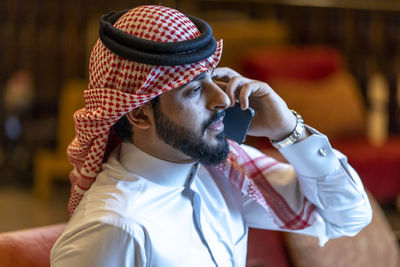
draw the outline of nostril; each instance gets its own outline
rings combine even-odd
[[[217,99],[215,99],[213,107],[213,109],[218,110],[223,110],[229,107],[230,103],[230,101],[228,97],[222,96]]]
[[[210,87],[208,93],[209,91],[208,99],[209,97],[209,108],[212,110],[222,110],[228,108],[230,105],[230,100],[228,96],[223,89],[222,89],[217,85],[213,82]]]
[[[215,109],[222,110],[226,109],[226,107],[221,105],[216,107],[215,108]]]

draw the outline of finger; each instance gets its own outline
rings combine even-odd
[[[241,108],[244,110],[248,108],[249,106],[249,100],[250,96],[256,96],[254,97],[260,96],[266,93],[267,92],[262,93],[261,90],[262,85],[258,82],[249,82],[242,86],[239,97],[239,101],[241,104]]]
[[[221,67],[213,70],[212,77],[214,79],[218,79],[227,82],[234,77],[241,77],[241,75],[235,71],[227,67]]]
[[[236,96],[239,96],[241,88],[241,87],[247,80],[246,78],[242,77],[233,77],[228,83],[225,91],[231,101],[231,106],[234,106],[236,102]]]
[[[253,89],[253,85],[248,83],[243,86],[241,92],[240,90],[239,100],[241,107],[242,110],[246,110],[248,108],[249,104],[249,100],[248,100],[250,95],[251,95]]]
[[[219,86],[223,91],[226,91],[227,83],[228,82],[218,81],[214,81],[215,85],[216,83],[218,87]]]

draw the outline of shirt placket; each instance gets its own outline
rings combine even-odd
[[[201,216],[201,197],[196,191],[192,190],[191,186],[193,181],[196,176],[199,165],[197,162],[193,167],[188,177],[184,187],[182,194],[190,200],[193,208],[193,219],[196,230],[204,246],[206,247],[215,266],[234,266],[232,257],[227,258],[222,255],[224,250],[218,240],[216,236],[213,232],[208,225],[207,220]]]

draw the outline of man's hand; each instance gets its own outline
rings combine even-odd
[[[280,140],[289,136],[296,126],[296,118],[293,113],[289,110],[286,104],[280,96],[276,94],[274,90],[267,84],[263,82],[246,78],[230,68],[223,67],[214,69],[213,74],[213,78],[218,85],[225,90],[231,101],[231,106],[235,105],[235,100],[239,100],[242,109],[247,109],[250,105],[255,111],[255,116],[249,130],[248,134],[254,136],[262,136],[270,138],[272,140]]]

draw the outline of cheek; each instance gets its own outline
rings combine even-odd
[[[202,126],[205,120],[209,119],[206,114],[207,113],[201,101],[192,101],[185,99],[180,99],[178,96],[177,98],[171,99],[171,98],[164,102],[162,108],[166,115],[177,124],[181,125],[193,130],[198,130],[202,129]]]
[[[206,119],[205,116],[204,112],[203,112],[195,106],[186,106],[179,109],[179,113],[177,119],[180,121],[177,121],[179,124],[193,131],[198,132],[202,131],[203,129],[203,124]]]
[[[201,110],[195,108],[195,106],[188,106],[190,107],[185,107],[180,110],[180,118],[186,127],[189,127],[194,130],[197,130],[201,128],[204,121],[204,115],[201,111]]]

